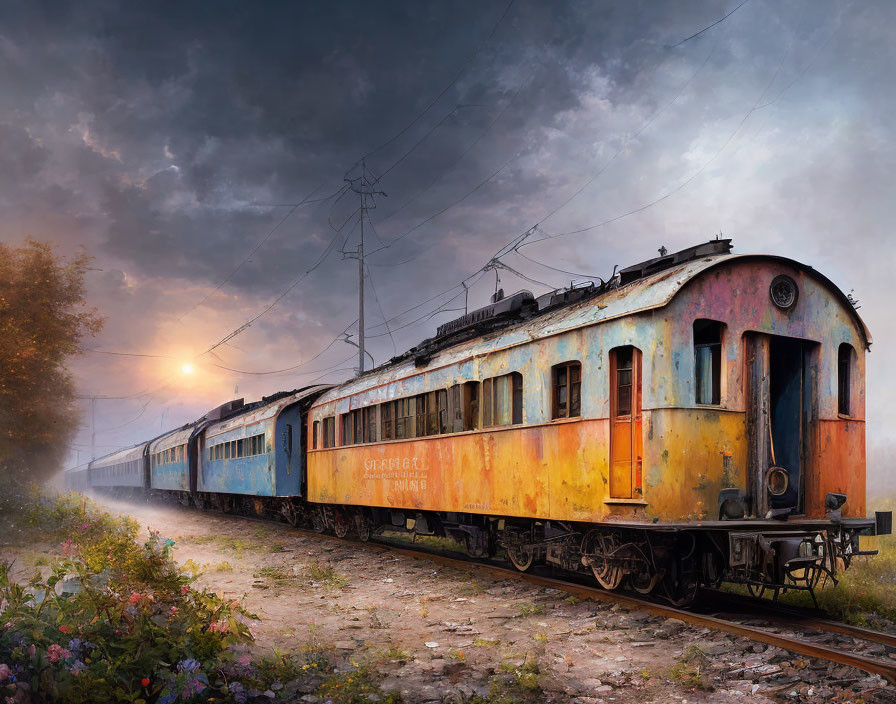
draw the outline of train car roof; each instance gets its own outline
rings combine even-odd
[[[437,350],[420,362],[415,352],[427,343],[421,344],[404,355],[334,388],[320,397],[316,403],[322,403],[361,392],[373,387],[425,372],[427,367],[444,366],[509,347],[573,330],[664,307],[691,281],[706,271],[723,264],[751,260],[773,260],[797,268],[822,283],[850,310],[867,346],[871,345],[871,336],[865,324],[847,297],[833,282],[810,266],[782,256],[755,254],[729,254],[725,253],[702,257],[681,263],[604,291],[580,301],[514,323],[496,331],[477,336]]]
[[[181,445],[186,444],[189,440],[196,426],[196,423],[191,423],[157,437],[149,442],[149,453],[153,454],[160,451]]]
[[[100,467],[118,464],[142,458],[147,441],[131,447],[122,449],[96,459],[89,463],[89,467]]]
[[[223,420],[210,423],[205,427],[205,433],[218,433],[274,418],[285,408],[301,401],[320,394],[330,389],[332,385],[327,384],[306,387],[297,391],[284,394],[277,394],[250,405],[245,412],[241,412]]]

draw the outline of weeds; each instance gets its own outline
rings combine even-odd
[[[524,602],[516,605],[518,616],[525,617],[542,614],[545,612],[541,605]]]
[[[315,560],[310,565],[308,571],[308,577],[311,582],[317,584],[321,584],[327,587],[338,589],[342,589],[349,585],[349,580],[345,577],[341,575],[330,565],[323,565]]]
[[[385,693],[381,690],[379,685],[381,678],[377,673],[367,666],[361,666],[354,670],[332,674],[320,687],[315,694],[319,697],[331,701],[335,704],[357,704],[361,702],[376,701],[385,704],[399,704],[404,701],[398,692]]]

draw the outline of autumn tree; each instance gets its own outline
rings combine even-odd
[[[58,256],[49,244],[29,240],[19,248],[0,243],[0,479],[22,479],[40,481],[57,472],[79,423],[74,383],[65,363],[81,351],[82,340],[99,332],[104,321],[85,303],[83,275],[90,257],[83,253],[68,259]]]

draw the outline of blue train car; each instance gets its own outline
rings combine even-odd
[[[275,395],[249,407],[243,412],[206,425],[199,439],[196,491],[215,494],[230,494],[261,497],[297,497],[303,495],[304,477],[304,451],[302,412],[313,400],[329,386],[314,386],[298,391]]]
[[[145,488],[148,479],[146,470],[145,453],[149,443],[145,442],[136,446],[118,451],[92,461],[88,466],[88,480],[91,487],[100,489]]]
[[[190,491],[190,441],[195,429],[195,424],[190,424],[159,437],[149,443],[148,453],[150,477],[150,489],[169,491]]]
[[[82,493],[89,489],[88,470],[88,466],[83,466],[65,471],[62,478],[64,487],[68,491]]]

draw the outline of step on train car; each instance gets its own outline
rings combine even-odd
[[[690,601],[699,586],[735,581],[756,590],[813,589],[824,575],[833,576],[861,553],[858,535],[890,532],[890,513],[865,518],[864,358],[871,336],[846,295],[810,266],[775,255],[731,255],[730,240],[716,240],[624,268],[609,281],[534,296],[523,290],[440,326],[436,335],[374,370],[336,387],[313,387],[213,421],[196,421],[184,446],[180,486],[150,488],[223,509],[267,511],[343,536],[352,531],[363,539],[388,528],[457,538],[477,557],[503,551],[520,571],[539,563],[591,574],[605,588],[657,593],[676,603]]]

